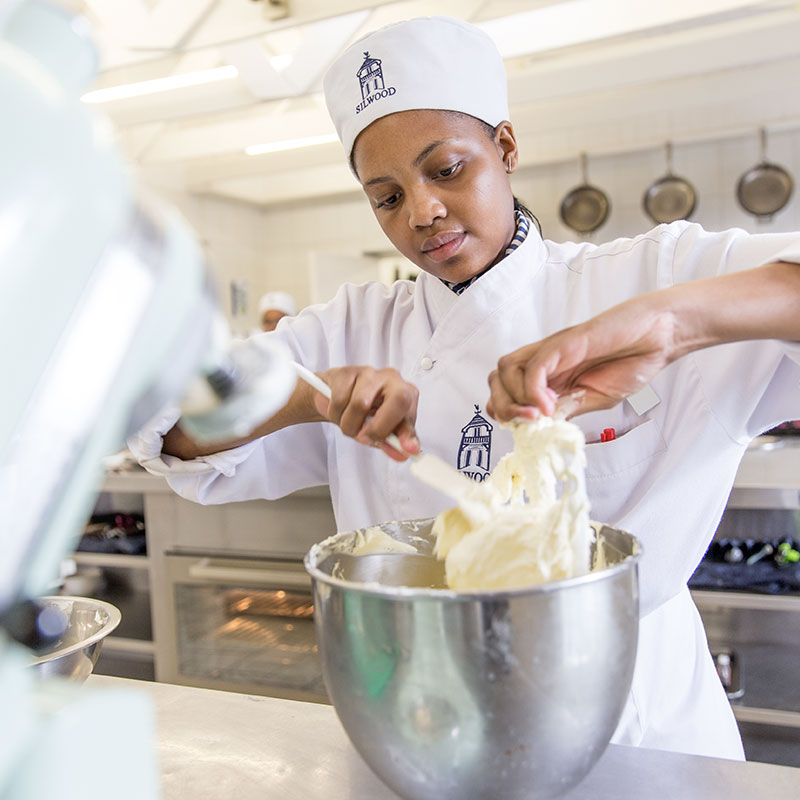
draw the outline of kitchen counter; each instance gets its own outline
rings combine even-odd
[[[131,492],[172,494],[173,491],[163,476],[151,474],[139,466],[131,466],[124,469],[106,471],[98,491],[113,492]],[[304,488],[294,493],[296,497],[317,498],[325,498],[330,496],[328,485]]]
[[[163,800],[218,800],[225,797],[247,800],[395,800],[399,797],[379,781],[352,747],[332,707],[317,704],[92,675],[87,682],[87,689],[133,688],[150,697],[155,706],[157,722],[156,743],[161,774]],[[687,800],[796,800],[800,784],[800,769],[751,762],[744,763],[621,746],[611,744],[589,775],[563,800],[639,800],[646,797]]]

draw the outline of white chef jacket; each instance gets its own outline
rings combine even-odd
[[[709,544],[727,501],[741,457],[752,438],[784,420],[797,418],[800,404],[800,346],[765,340],[722,345],[695,352],[666,367],[651,383],[660,402],[640,415],[629,402],[574,418],[587,437],[587,485],[592,518],[633,533],[644,544],[640,570],[641,611],[640,634],[631,694],[613,742],[730,758],[743,758],[737,727],[709,653],[702,623],[686,584]],[[282,321],[274,334],[287,342],[297,360],[315,372],[346,365],[393,367],[420,390],[416,428],[423,447],[479,479],[512,447],[511,434],[486,416],[487,376],[504,354],[589,318],[633,296],[686,281],[759,266],[777,260],[800,262],[800,234],[749,235],[739,229],[710,234],[696,224],[678,221],[633,238],[600,245],[548,242],[532,229],[523,243],[459,296],[430,274],[421,273],[415,283],[344,285],[330,303],[308,307],[297,318]],[[409,466],[344,436],[332,423],[312,423],[287,428],[242,447],[191,463],[160,455],[160,436],[152,431],[129,444],[146,466],[167,472],[170,485],[182,496],[206,504],[282,496],[307,486],[329,483],[339,530],[350,530],[387,521],[433,516],[453,503],[409,474]],[[614,427],[617,439],[600,443],[601,431]]]

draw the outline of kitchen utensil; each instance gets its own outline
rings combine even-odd
[[[581,184],[568,192],[561,202],[560,211],[560,216],[565,225],[580,233],[587,233],[598,229],[606,220],[610,211],[610,202],[606,194],[598,188],[588,183],[586,169],[587,158],[585,153],[580,153]]]
[[[83,682],[91,673],[97,661],[105,638],[116,629],[121,620],[121,613],[116,607],[106,602],[90,598],[71,596],[48,596],[40,598],[41,604],[59,612],[67,617],[66,629],[61,637],[31,662],[32,667],[43,677],[57,676]]]
[[[412,565],[432,560],[431,519],[388,523],[380,527],[385,534],[415,547],[420,555],[388,553],[379,564],[372,553],[363,571],[352,553],[365,531],[342,534],[312,547],[303,561],[312,579],[317,636],[327,690],[345,730],[359,753],[388,786],[407,800],[493,798],[508,800],[559,797],[582,779],[604,751],[618,722],[630,688],[638,634],[638,542],[633,536],[607,526],[595,525],[608,567],[577,578],[517,590],[463,593],[418,585],[396,586],[391,573],[405,576]],[[363,575],[380,576],[380,582],[356,582]]]
[[[794,186],[792,178],[784,168],[768,161],[766,157],[766,131],[762,128],[759,132],[761,162],[745,172],[738,181],[736,193],[738,202],[744,210],[754,215],[761,220],[768,220],[788,203],[792,195]]]
[[[413,454],[406,452],[395,434],[391,434],[384,440],[397,451],[410,458],[412,462],[411,472],[421,480],[459,502],[468,491],[475,487],[473,482],[441,459],[434,455],[425,453]],[[330,387],[314,373],[298,363],[292,362],[299,378],[307,382],[329,400],[331,399]]]
[[[744,694],[744,685],[739,659],[736,653],[731,650],[721,650],[712,654],[718,674],[726,692],[728,699],[740,699]]]
[[[391,434],[384,440],[399,452],[407,456],[411,461],[411,471],[414,476],[460,503],[475,487],[475,483],[440,458],[432,454],[421,452],[417,454],[411,454],[404,450],[396,434]]]
[[[669,141],[665,146],[667,170],[665,175],[650,185],[643,196],[643,209],[652,221],[658,224],[663,223],[668,223],[681,219],[688,219],[695,210],[696,202],[696,194],[692,185],[685,179],[672,173],[672,146]]]
[[[294,368],[299,378],[306,382],[318,391],[330,401],[331,395],[330,387],[320,378],[316,374],[297,362],[292,362]]]

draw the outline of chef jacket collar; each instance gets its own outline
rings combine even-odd
[[[520,209],[516,208],[514,210],[516,225],[515,233],[509,245],[505,250],[503,258],[511,254],[525,239],[529,230],[530,220]],[[495,265],[491,265],[483,271],[465,281],[456,283],[451,282],[441,279],[443,283],[457,295],[461,294],[470,286],[481,277],[487,273]]]

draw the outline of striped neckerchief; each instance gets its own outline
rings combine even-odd
[[[514,208],[516,226],[516,230],[509,245],[504,252],[504,258],[514,251],[525,239],[529,230],[530,220],[521,210]],[[455,293],[459,295],[489,270],[491,267],[487,269],[467,280],[459,283],[452,283],[441,279],[443,283]]]

